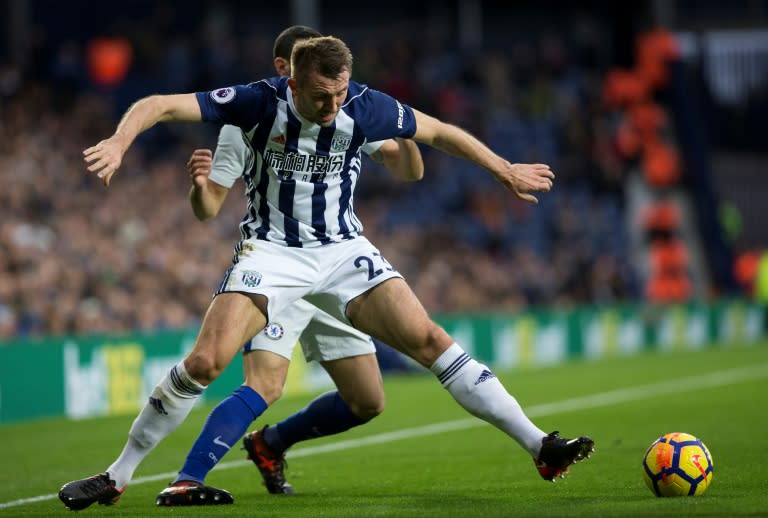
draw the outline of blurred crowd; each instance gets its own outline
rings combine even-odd
[[[35,72],[0,77],[0,133],[0,338],[167,329],[197,325],[230,260],[244,208],[242,185],[237,183],[216,220],[199,223],[190,211],[185,161],[195,147],[214,147],[217,128],[171,124],[151,130],[136,142],[108,189],[86,173],[81,151],[113,132],[117,118],[132,100],[151,93],[205,90],[271,75],[271,33],[234,35],[219,15],[201,20],[201,39],[145,23],[119,41],[128,43],[128,66],[111,85],[94,76],[87,42],[70,41],[50,46],[35,57]],[[430,312],[509,312],[542,305],[602,304],[638,297],[638,282],[630,268],[622,188],[622,168],[613,146],[610,115],[601,109],[600,96],[604,64],[597,57],[601,43],[586,27],[575,40],[552,32],[510,45],[471,52],[412,31],[396,42],[373,33],[348,39],[355,56],[354,79],[384,91],[421,110],[467,128],[512,162],[546,162],[558,175],[554,189],[533,206],[516,200],[481,169],[424,147],[425,179],[415,184],[403,184],[366,158],[355,204],[368,236],[407,280]]]

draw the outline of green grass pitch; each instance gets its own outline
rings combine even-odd
[[[233,506],[156,508],[154,496],[174,477],[210,408],[197,408],[180,428],[157,447],[138,470],[135,479],[117,506],[91,506],[81,515],[133,517],[159,516],[340,517],[417,517],[666,516],[768,516],[768,394],[768,345],[708,348],[698,352],[649,353],[634,357],[572,362],[558,366],[496,373],[544,431],[560,430],[563,435],[591,434],[596,442],[596,453],[588,461],[575,465],[567,478],[552,485],[540,479],[526,453],[500,431],[465,414],[430,374],[386,377],[387,410],[375,421],[339,436],[301,443],[290,452],[287,476],[298,492],[293,496],[267,495],[252,464],[235,448],[209,476],[209,484],[230,490],[236,498]],[[0,516],[71,516],[55,495],[62,483],[103,471],[119,453],[134,415],[78,421],[48,420],[0,427]],[[674,431],[688,432],[704,440],[714,458],[714,481],[703,497],[655,498],[642,482],[641,463],[644,450],[661,434]],[[258,425],[273,423],[304,405],[308,397],[283,399],[258,420]]]

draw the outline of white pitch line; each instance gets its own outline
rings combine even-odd
[[[675,392],[684,392],[724,386],[749,381],[768,378],[768,363],[754,366],[731,369],[655,383],[597,393],[592,395],[567,399],[555,402],[530,406],[525,409],[526,414],[532,418],[607,406],[650,398]],[[476,418],[467,418],[387,432],[356,439],[340,440],[324,445],[305,447],[287,453],[287,458],[297,458],[390,442],[422,436],[426,436],[482,426],[488,424]],[[55,499],[58,494],[49,494],[0,503],[0,510]],[[136,478],[131,481],[131,486],[147,483],[172,479],[178,474],[174,471]],[[219,463],[215,469],[220,470],[236,468],[252,464],[246,460],[240,460]]]

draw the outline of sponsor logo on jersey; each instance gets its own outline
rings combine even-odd
[[[271,141],[281,145],[285,145],[286,143],[286,139],[284,135],[280,134],[271,139]]]
[[[331,145],[331,150],[337,152],[341,152],[346,151],[351,143],[352,136],[344,134],[337,134],[332,138]]]
[[[269,338],[273,340],[278,340],[283,337],[284,333],[284,329],[282,325],[276,322],[270,322],[264,329],[264,334]]]
[[[261,282],[262,276],[259,272],[253,271],[244,271],[241,278],[244,285],[251,288],[258,286]]]
[[[344,154],[337,154],[329,156],[315,155],[311,155],[295,152],[286,152],[267,149],[264,154],[264,160],[270,167],[276,171],[281,171],[282,176],[286,176],[282,171],[297,173],[330,174],[341,173],[344,167]]]
[[[399,101],[396,101],[398,110],[397,126],[399,130],[403,128],[404,114],[404,109],[402,105]]]
[[[231,87],[226,87],[228,88],[223,88],[210,92],[210,95],[213,101],[219,104],[225,104],[229,102],[235,98],[236,93],[235,89]]]

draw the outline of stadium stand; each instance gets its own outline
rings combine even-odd
[[[406,186],[391,179],[371,161],[365,164],[357,204],[368,234],[407,278],[431,312],[508,311],[538,305],[595,304],[639,299],[648,293],[654,300],[684,300],[701,293],[697,248],[688,241],[686,204],[669,211],[674,198],[662,196],[647,207],[646,226],[636,225],[628,191],[630,164],[640,166],[648,185],[659,191],[683,188],[682,158],[672,139],[672,116],[648,94],[670,80],[663,63],[674,49],[668,33],[646,33],[633,71],[615,67],[616,56],[604,50],[619,41],[631,48],[631,33],[619,40],[607,14],[576,9],[565,27],[535,25],[548,17],[527,3],[514,14],[502,9],[488,20],[481,49],[461,40],[425,7],[415,7],[409,31],[393,42],[391,19],[383,15],[362,32],[356,20],[339,17],[326,30],[349,40],[356,57],[355,78],[397,96],[416,107],[467,127],[513,161],[545,161],[558,175],[556,188],[532,208],[505,196],[488,176],[437,152],[425,152],[425,180]],[[290,12],[277,9],[270,24],[247,12],[239,19],[227,1],[194,20],[150,2],[152,9],[139,9],[103,34],[83,32],[82,40],[68,39],[55,32],[43,33],[22,64],[0,66],[0,182],[0,202],[5,214],[0,224],[0,337],[130,330],[153,330],[195,325],[228,262],[241,214],[237,196],[232,196],[220,216],[210,224],[197,223],[189,210],[183,166],[192,148],[215,145],[215,132],[179,126],[151,130],[129,154],[114,186],[107,190],[87,176],[80,157],[82,148],[112,131],[115,116],[132,100],[152,92],[201,90],[232,83],[244,83],[269,73],[269,44],[277,27],[291,24]],[[646,257],[646,265],[636,264],[631,227],[657,234],[659,224],[678,239]],[[652,258],[665,274],[664,279],[646,277]],[[604,106],[629,108],[620,119]],[[72,15],[52,9],[61,22]]]

